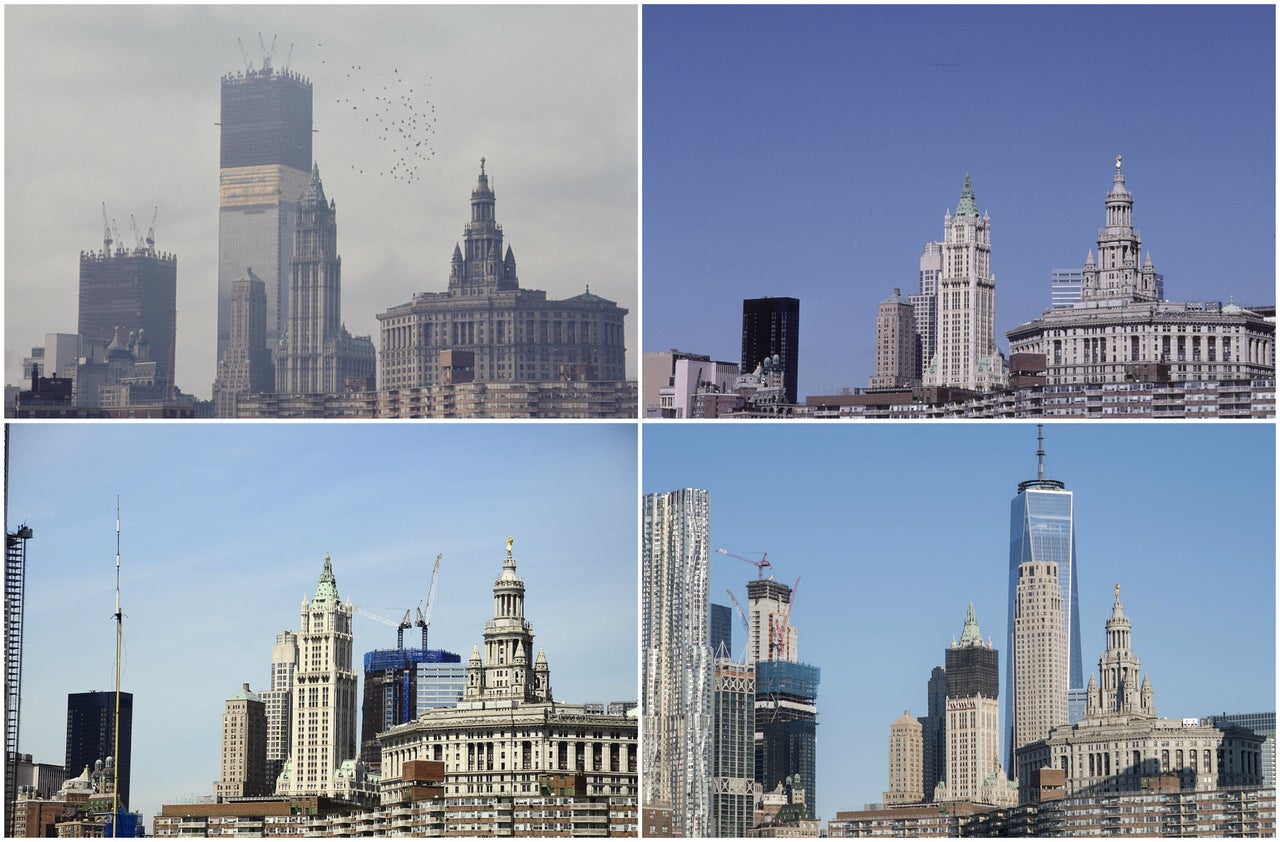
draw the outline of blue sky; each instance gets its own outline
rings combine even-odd
[[[767,551],[775,578],[788,584],[801,579],[791,621],[798,629],[800,658],[821,668],[817,796],[822,818],[879,801],[887,783],[888,726],[908,708],[916,717],[927,712],[926,686],[932,667],[944,663],[944,649],[960,632],[971,601],[983,634],[999,648],[1003,683],[1010,502],[1020,481],[1036,477],[1036,428],[1031,424],[924,423],[842,427],[756,424],[643,426],[643,493],[697,486],[711,491],[711,546],[751,558]],[[1154,688],[1157,713],[1170,718],[1275,709],[1275,427],[1269,424],[1057,424],[1045,426],[1046,471],[1074,492],[1083,661],[1093,673],[1105,645],[1104,628],[1117,582],[1133,629],[1133,646]],[[728,605],[727,587],[746,605],[745,582],[756,575],[750,565],[712,553],[710,599]],[[740,653],[745,632],[735,620],[733,647]]]
[[[801,299],[800,395],[824,393],[841,386],[865,387],[872,372],[876,306],[896,288],[915,293],[923,243],[942,238],[944,213],[956,205],[966,174],[971,174],[979,210],[990,215],[998,345],[1007,351],[1003,333],[1048,307],[1051,270],[1081,267],[1101,228],[1116,155],[1121,153],[1137,226],[1172,299],[1267,303],[1275,300],[1275,11],[1273,6],[981,6],[661,6],[643,8],[643,351],[677,348],[738,362],[742,299],[770,295]]]
[[[122,497],[123,609],[126,617],[123,689],[135,693],[131,805],[151,817],[162,804],[209,793],[220,773],[220,728],[225,699],[247,682],[257,691],[268,687],[272,644],[278,631],[297,628],[300,601],[314,592],[326,552],[330,554],[341,597],[393,620],[425,600],[435,555],[443,552],[430,632],[430,644],[468,656],[492,613],[492,588],[512,535],[518,572],[526,582],[526,614],[549,661],[555,698],[569,703],[637,699],[636,516],[636,431],[634,425],[548,424],[335,425],[331,424],[17,424],[10,426],[8,524],[29,524],[21,750],[41,762],[64,762],[66,694],[114,687],[115,500]],[[394,647],[396,629],[356,616],[355,652]]]

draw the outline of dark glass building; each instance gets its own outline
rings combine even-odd
[[[115,691],[92,692],[68,694],[65,765],[66,774],[71,777],[79,776],[85,767],[93,770],[96,762],[110,757],[114,758],[118,772],[118,789],[121,807],[128,811],[130,789],[131,745],[133,698],[132,693],[120,692],[119,749],[115,748]]]
[[[156,251],[149,240],[132,250],[117,245],[113,252],[109,239],[101,252],[81,252],[79,274],[78,333],[85,342],[105,347],[115,339],[118,329],[122,338],[135,334],[149,345],[149,359],[156,362],[157,378],[170,387],[174,385],[176,332],[176,255]]]
[[[785,378],[784,389],[788,403],[797,404],[799,299],[794,298],[766,298],[748,299],[743,301],[741,371],[746,374],[754,371],[765,359],[778,355]]]
[[[361,721],[361,737],[360,760],[373,769],[381,769],[381,747],[376,734],[389,730],[393,726],[412,721],[419,715],[418,664],[429,663],[460,663],[460,655],[443,650],[411,649],[371,650],[364,655],[364,688]]]
[[[223,77],[221,86],[220,165],[221,169],[281,164],[308,173],[312,163],[312,87],[309,81],[289,72],[274,72],[268,63],[260,71]]]
[[[1083,717],[1086,686],[1082,664],[1078,592],[1074,536],[1074,507],[1073,492],[1066,490],[1064,482],[1047,478],[1044,469],[1043,441],[1039,438],[1037,478],[1021,482],[1011,503],[1011,524],[1008,599],[1005,717],[1005,732],[1010,735],[1006,749],[1007,769],[1015,769],[1013,737],[1017,727],[1017,712],[1014,707],[1015,683],[1019,670],[1014,640],[1014,603],[1021,565],[1033,562],[1050,562],[1057,566],[1068,650],[1065,654],[1068,667],[1068,699],[1063,701],[1069,713],[1067,721],[1058,724],[1072,724]]]
[[[732,611],[730,607],[713,603],[710,607],[710,647],[715,657],[720,657],[720,648],[722,643],[726,657],[732,658]]]
[[[817,818],[816,797],[816,735],[817,715],[816,700],[821,671],[812,665],[795,662],[774,660],[756,662],[756,716],[755,777],[766,793],[774,791],[781,783],[787,792],[800,787],[805,791],[805,809],[810,819]]]

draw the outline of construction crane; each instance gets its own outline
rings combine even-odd
[[[140,233],[133,214],[130,212],[130,228],[135,240],[135,251],[141,251],[144,247],[144,240]]]
[[[271,71],[271,63],[274,56],[276,40],[276,36],[273,36],[272,44],[269,50],[266,46],[261,33],[258,33],[259,42],[263,55],[261,68],[263,75],[270,75]]]
[[[146,235],[145,242],[148,250],[153,250],[155,241],[155,224],[158,217],[158,206],[155,206],[152,219]]]
[[[104,232],[103,236],[104,248],[104,254],[110,254],[111,250],[111,246],[114,241],[112,236],[111,225],[105,207],[105,201],[102,204],[102,212],[104,224]]]
[[[416,625],[422,629],[422,650],[428,650],[428,635],[430,619],[442,553],[439,553],[436,558],[425,606],[425,611],[417,608],[417,618]]]
[[[747,563],[756,567],[758,572],[758,579],[764,579],[764,568],[773,566],[767,559],[767,553],[761,553],[761,559],[756,561],[731,553],[725,549],[719,548],[716,552]],[[769,579],[773,578],[771,572]]]
[[[791,589],[790,599],[784,612],[779,616],[774,616],[774,635],[780,660],[789,660],[789,618],[796,602],[798,589],[801,580],[799,576]]]
[[[250,59],[241,39],[237,37],[237,45],[238,47],[246,67],[246,76],[252,76],[254,73],[254,65]]]
[[[406,610],[403,618],[399,623],[372,612],[360,606],[353,606],[353,611],[363,616],[393,627],[397,628],[397,648],[403,649],[403,633],[405,629],[413,627],[409,621],[410,611]]]
[[[292,42],[285,60],[279,71],[283,74],[287,74],[293,53],[294,45]]]

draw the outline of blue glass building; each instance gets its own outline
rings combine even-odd
[[[1082,666],[1078,593],[1074,534],[1074,497],[1061,481],[1045,478],[1043,436],[1038,436],[1038,475],[1036,479],[1021,482],[1011,504],[1011,519],[1008,606],[1008,622],[1006,634],[1007,661],[1005,695],[1006,770],[1015,770],[1013,741],[1016,725],[1014,708],[1016,655],[1013,637],[1015,594],[1021,565],[1038,561],[1051,562],[1057,565],[1061,592],[1067,645],[1069,722],[1074,723],[1083,717],[1086,685]]]

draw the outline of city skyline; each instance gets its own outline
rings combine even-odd
[[[1116,154],[1122,154],[1137,226],[1173,301],[1231,300],[1246,306],[1275,302],[1275,11],[1267,6],[1018,7],[858,6],[783,7],[651,6],[643,9],[645,319],[642,351],[679,350],[735,360],[740,301],[765,295],[799,297],[802,306],[799,395],[829,394],[842,387],[865,387],[874,369],[876,305],[898,287],[906,296],[918,290],[919,258],[925,243],[940,239],[945,210],[955,211],[968,174],[980,211],[990,215],[996,345],[1007,354],[1006,332],[1049,309],[1051,272],[1082,267],[1102,225]]]
[[[1029,424],[880,424],[853,437],[823,425],[644,425],[643,494],[692,487],[710,490],[710,546],[749,557],[767,552],[777,581],[801,580],[791,622],[799,629],[799,659],[822,668],[817,758],[818,799],[823,819],[879,801],[887,788],[889,727],[904,711],[926,715],[929,674],[963,624],[969,601],[1000,654],[1003,680],[1009,541],[1009,502],[1020,482],[1037,477],[1035,428]],[[1096,672],[1115,583],[1121,584],[1145,669],[1153,675],[1159,716],[1175,718],[1275,708],[1274,427],[1270,425],[1045,425],[1046,475],[1065,482],[1075,495],[1083,660],[1086,672]],[[727,603],[726,587],[741,599],[755,571],[743,563],[712,554],[710,600]],[[1249,639],[1249,646],[1223,646],[1212,632],[1227,611],[1233,619],[1232,638]],[[740,624],[735,621],[734,656],[742,649]],[[853,655],[849,640],[867,641]],[[775,465],[776,478],[760,469]]]
[[[114,496],[120,494],[122,530],[123,689],[134,696],[132,808],[152,817],[162,804],[211,794],[220,771],[220,727],[226,700],[248,682],[255,693],[268,689],[276,633],[297,629],[299,598],[311,596],[328,553],[341,598],[394,621],[425,599],[436,553],[443,553],[430,628],[431,646],[465,654],[480,642],[509,535],[528,590],[529,615],[555,672],[556,699],[575,703],[637,700],[638,619],[634,585],[637,534],[635,430],[625,425],[245,425],[14,425],[10,431],[8,523],[32,527],[27,556],[21,749],[41,762],[62,763],[67,694],[114,687]],[[356,614],[353,661],[372,649],[395,648],[396,629]],[[586,604],[602,616],[629,618],[583,635],[577,620]]]
[[[237,39],[257,67],[264,44],[275,42],[275,63],[308,78],[314,88],[314,156],[341,217],[343,321],[352,334],[379,337],[376,315],[420,292],[445,290],[453,245],[461,240],[480,158],[485,157],[509,240],[520,260],[522,285],[562,299],[590,290],[632,311],[625,325],[628,375],[638,372],[637,12],[628,6],[450,7],[204,7],[6,7],[6,206],[15,210],[6,216],[6,254],[5,383],[20,383],[21,360],[50,333],[75,331],[78,254],[102,248],[102,203],[128,245],[130,213],[144,230],[157,206],[156,249],[178,255],[177,384],[185,393],[208,399],[215,372],[218,228],[219,86],[222,76],[245,70]],[[381,137],[361,115],[382,108],[377,88],[397,81],[413,88],[413,106],[437,119],[419,141],[432,152],[411,180],[390,176],[400,146]],[[93,132],[81,130],[92,113]]]

